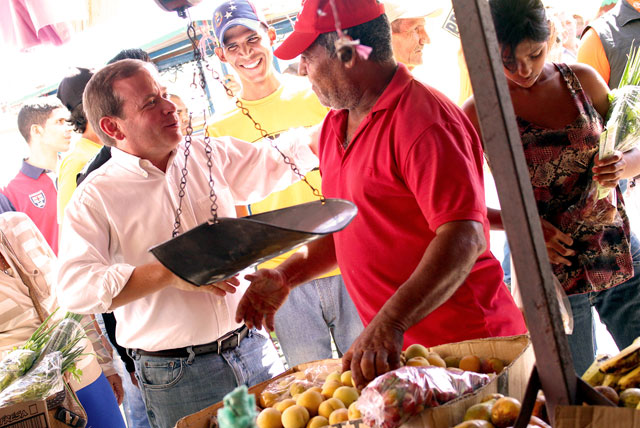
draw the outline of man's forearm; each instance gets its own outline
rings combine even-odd
[[[111,310],[124,305],[168,287],[174,277],[171,272],[158,262],[154,262],[141,266],[135,268],[131,276],[119,294],[112,299]]]
[[[332,270],[337,267],[333,237],[330,235],[312,242],[304,246],[276,268],[286,277],[289,288],[293,288],[312,280],[323,274]]]
[[[420,262],[412,274],[383,306],[376,318],[380,317],[386,321],[394,324],[404,331],[417,323],[449,299],[456,291],[468,276],[476,261],[486,248],[486,242],[481,224],[473,221],[450,222],[438,228],[435,238],[431,241]]]

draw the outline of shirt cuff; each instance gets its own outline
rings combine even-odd
[[[291,158],[303,175],[319,166],[319,159],[309,147],[311,141],[313,128],[296,128],[283,133],[274,141],[281,151]]]
[[[111,307],[113,298],[119,294],[123,289],[133,273],[135,266],[124,264],[115,264],[117,265],[110,266],[105,273],[104,286],[99,289],[97,297],[103,306],[102,311],[95,311],[98,312],[111,312],[110,307]]]

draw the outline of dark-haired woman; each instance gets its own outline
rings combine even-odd
[[[596,309],[619,348],[627,347],[640,333],[640,244],[630,233],[622,196],[617,186],[618,180],[640,174],[640,154],[637,148],[625,153],[618,152],[606,159],[598,159],[599,136],[603,128],[603,119],[609,107],[608,86],[590,66],[546,63],[549,29],[541,0],[489,0],[508,84],[542,224],[549,257],[555,273],[569,297],[574,317],[574,331],[569,340],[576,371],[580,374],[593,362],[595,354],[592,307]],[[617,193],[617,208],[623,220],[623,226],[604,224],[577,227],[567,209],[577,203],[593,179]],[[479,131],[475,102],[471,97],[462,108]],[[502,227],[498,210],[489,215],[494,228]]]

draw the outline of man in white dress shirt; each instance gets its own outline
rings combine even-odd
[[[138,60],[123,60],[108,66],[95,74],[85,89],[84,100],[89,120],[104,144],[112,146],[112,158],[87,178],[74,193],[63,220],[58,281],[59,302],[70,311],[87,314],[114,311],[118,323],[116,335],[119,343],[130,350],[136,364],[136,372],[152,426],[164,428],[173,426],[178,419],[216,402],[238,384],[254,385],[284,370],[272,343],[263,333],[248,329],[234,321],[237,305],[248,284],[234,279],[202,287],[195,287],[178,278],[157,261],[147,249],[171,238],[175,213],[179,203],[178,188],[185,163],[184,147],[175,105],[170,101],[154,67]],[[269,144],[252,144],[231,138],[212,139],[212,176],[217,197],[218,213],[221,217],[235,217],[235,205],[252,203],[298,179]],[[183,199],[180,232],[184,232],[210,219],[209,170],[202,140],[193,139],[188,164],[188,182]],[[278,146],[297,163],[303,173],[317,166],[317,158],[307,145],[282,142]]]

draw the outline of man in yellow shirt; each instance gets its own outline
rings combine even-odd
[[[273,56],[271,48],[276,36],[274,29],[269,27],[260,19],[254,6],[246,0],[231,0],[220,5],[214,13],[214,28],[219,46],[215,49],[219,59],[232,67],[238,75],[242,88],[238,96],[253,118],[275,139],[279,133],[295,127],[307,127],[319,124],[328,112],[327,108],[321,105],[306,79],[296,76],[278,74],[273,67]],[[288,364],[292,366],[309,361],[331,357],[331,337],[333,336],[339,355],[344,354],[362,330],[362,323],[339,275],[338,269],[325,276],[309,282],[293,290],[285,304],[278,312],[275,319],[275,331]],[[217,116],[209,129],[209,134],[216,137],[227,135],[254,142],[262,138],[250,119],[235,109]],[[306,184],[299,182],[284,190],[273,194],[264,200],[250,206],[251,213],[255,214],[315,200],[315,196]],[[318,171],[311,171],[306,177],[315,188],[320,189],[320,176]],[[274,268],[291,254],[284,254],[265,263],[259,267]]]
[[[76,181],[77,176],[82,170],[88,161],[92,159],[103,146],[85,117],[82,104],[82,96],[84,88],[93,74],[90,70],[83,68],[77,68],[74,72],[63,79],[58,87],[57,96],[70,112],[70,117],[68,121],[73,126],[74,131],[82,135],[81,139],[77,141],[74,147],[63,159],[60,165],[58,179],[58,199],[57,203],[58,215],[58,223],[61,224],[65,208],[77,186]]]

